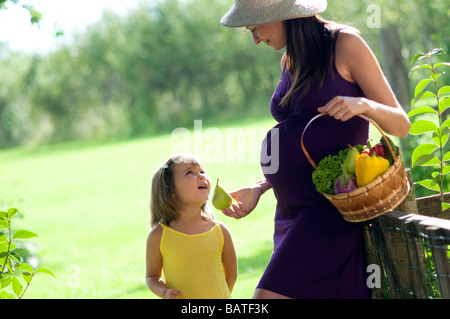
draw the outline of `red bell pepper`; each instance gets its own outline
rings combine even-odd
[[[373,153],[375,157],[376,156],[386,158],[386,150],[385,146],[381,143],[377,143],[374,147],[371,148],[368,154],[370,156],[372,156]]]

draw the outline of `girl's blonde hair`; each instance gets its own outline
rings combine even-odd
[[[175,220],[178,216],[177,210],[180,208],[180,204],[177,199],[173,196],[174,192],[174,176],[173,171],[174,165],[182,163],[193,163],[204,169],[204,167],[200,160],[193,155],[188,153],[182,153],[171,156],[164,165],[160,166],[154,174],[152,180],[151,196],[150,200],[151,222],[151,227],[155,227],[160,223],[164,223],[165,225],[169,225],[171,221]],[[206,201],[201,207],[201,212],[203,219],[212,221],[216,217]]]

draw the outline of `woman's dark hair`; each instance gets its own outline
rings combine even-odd
[[[322,86],[326,75],[332,65],[334,57],[333,46],[333,39],[340,24],[330,21],[325,20],[315,15],[314,17],[298,18],[285,21],[287,41],[286,49],[286,53],[283,58],[282,64],[290,73],[292,80],[292,84],[289,90],[281,101],[281,106],[286,106],[294,93],[301,89],[303,90],[302,95],[307,92],[315,80],[319,80],[319,85]]]

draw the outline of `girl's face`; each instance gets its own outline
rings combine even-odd
[[[272,47],[274,51],[278,51],[285,47],[287,42],[286,36],[286,32],[285,23],[282,21],[269,24],[252,26],[246,28],[251,31],[255,45],[261,42],[265,42],[268,46]]]
[[[192,163],[180,163],[173,166],[173,174],[175,190],[174,193],[175,197],[184,205],[199,204],[200,206],[208,200],[210,192],[211,183],[206,173],[198,164]]]

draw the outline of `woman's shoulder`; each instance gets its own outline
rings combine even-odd
[[[336,38],[336,51],[342,51],[346,53],[356,52],[360,48],[363,46],[368,46],[364,40],[361,36],[358,30],[353,28],[342,28],[336,31],[337,40]]]
[[[336,41],[341,44],[348,45],[348,44],[353,42],[353,44],[356,42],[364,41],[361,36],[359,30],[356,29],[352,27],[341,27],[333,30],[333,33],[334,37],[337,37]]]
[[[341,74],[352,74],[352,70],[356,67],[357,69],[369,61],[373,60],[373,55],[368,45],[356,29],[350,28],[346,28],[339,31],[339,35],[336,41],[335,57],[336,65]]]

